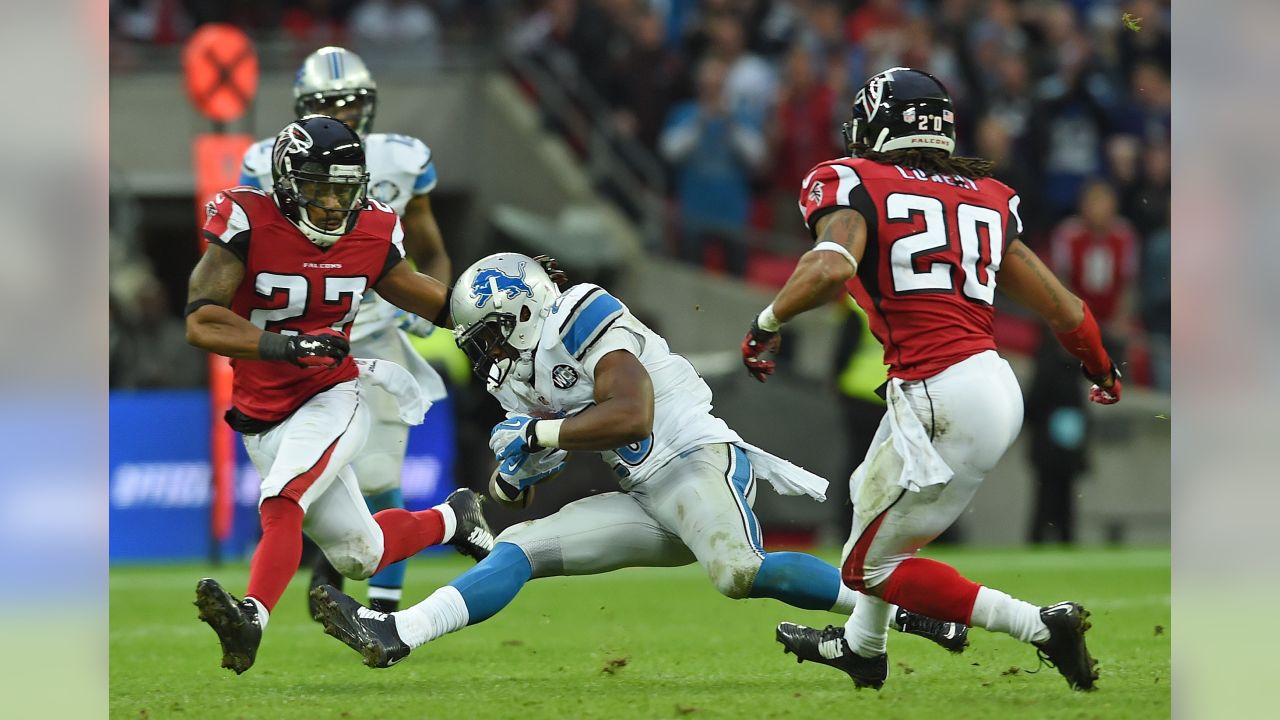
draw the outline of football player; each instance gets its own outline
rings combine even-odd
[[[928,616],[1005,633],[1029,643],[1077,689],[1091,689],[1098,675],[1085,644],[1088,612],[1074,601],[1040,607],[963,578],[953,567],[915,554],[956,520],[1019,432],[1023,414],[1022,394],[1012,370],[996,352],[992,326],[996,287],[1041,316],[1067,350],[1080,360],[1094,403],[1113,404],[1121,398],[1120,375],[1102,344],[1099,328],[1086,304],[1067,290],[1020,239],[1019,196],[991,176],[991,162],[954,156],[955,124],[951,98],[936,78],[918,70],[894,67],[871,78],[856,96],[845,136],[851,156],[820,163],[803,181],[800,198],[805,224],[816,241],[772,303],[755,318],[741,348],[748,371],[763,383],[775,367],[761,355],[778,347],[780,326],[847,289],[866,312],[890,367],[886,413],[865,459],[849,480],[855,519],[842,564],[843,582],[863,594],[845,626],[819,630],[782,622],[775,635],[789,653],[844,670],[858,686],[880,687],[887,677],[886,630],[892,604]]]
[[[388,508],[373,517],[361,498],[352,462],[365,442],[370,424],[368,390],[379,386],[393,398],[401,423],[420,424],[427,405],[419,385],[406,370],[389,361],[352,361],[348,338],[365,290],[373,289],[404,310],[445,323],[448,315],[447,285],[412,270],[404,259],[402,222],[389,206],[367,199],[368,176],[360,137],[343,123],[325,116],[312,116],[287,125],[272,146],[272,192],[243,186],[219,192],[209,206],[204,232],[209,246],[190,277],[186,322],[189,343],[233,359],[233,405],[225,420],[243,435],[248,454],[262,477],[259,508],[263,536],[251,561],[247,595],[240,601],[211,579],[200,580],[195,594],[200,619],[211,625],[222,643],[223,666],[241,674],[253,664],[270,613],[299,565],[304,530],[340,573],[362,579],[433,544],[448,542],[479,560],[493,545],[475,493],[459,489],[444,504],[419,512]]]
[[[416,647],[442,635],[485,620],[504,608],[532,578],[602,573],[625,567],[701,564],[718,591],[731,598],[774,598],[801,608],[849,612],[855,593],[841,584],[838,569],[806,553],[765,551],[753,507],[758,477],[767,479],[781,492],[823,498],[827,481],[747,444],[712,412],[712,392],[691,365],[601,286],[580,283],[563,292],[535,258],[505,252],[482,259],[461,275],[452,292],[456,340],[509,416],[492,430],[491,445],[500,464],[491,480],[490,494],[501,502],[524,504],[535,485],[557,475],[572,451],[596,454],[611,467],[622,490],[574,501],[548,517],[511,526],[498,539],[490,557],[413,607],[393,614],[373,613],[333,587],[314,589],[327,631],[364,655],[366,664],[380,668],[396,663]],[[914,618],[910,630],[957,652],[965,646],[966,627]]]
[[[323,113],[341,121],[362,136],[370,178],[369,196],[392,208],[401,217],[405,253],[422,273],[448,282],[452,269],[431,207],[430,194],[438,180],[430,149],[419,139],[404,135],[372,132],[377,100],[376,84],[360,56],[341,47],[324,47],[307,56],[297,74],[293,89],[297,117]],[[425,336],[435,328],[431,323],[400,311],[371,291],[364,294],[359,314],[351,332],[352,356],[359,358],[386,359],[405,367],[415,376],[429,401],[442,399],[446,392],[441,378],[413,349],[404,332]],[[371,420],[368,442],[353,464],[362,492],[371,511],[404,507],[400,481],[407,447],[408,428],[397,416],[395,400],[382,390],[372,388],[368,398]],[[368,596],[372,606],[384,611],[396,610],[401,596],[406,562],[387,567],[369,579]],[[275,138],[265,138],[246,151],[240,183],[268,190],[272,182],[271,151]],[[342,587],[342,577],[320,554],[315,561],[310,586],[327,583]]]

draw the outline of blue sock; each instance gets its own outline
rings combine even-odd
[[[514,599],[523,585],[532,578],[532,567],[523,550],[511,543],[502,542],[496,545],[488,557],[448,584],[457,589],[466,604],[469,617],[469,625],[477,624],[497,613]]]
[[[838,569],[809,554],[793,552],[767,553],[753,582],[749,598],[773,598],[802,609],[819,610],[831,610],[838,600],[842,581]]]
[[[403,560],[388,566],[368,579],[368,583],[372,587],[382,588],[390,590],[398,590],[403,587],[407,561]],[[371,513],[376,513],[382,510],[394,508],[404,508],[404,504],[401,489],[397,488],[364,497],[365,501]]]

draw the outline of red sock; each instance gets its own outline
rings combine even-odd
[[[955,568],[940,562],[919,557],[908,559],[901,563],[884,584],[880,597],[907,610],[939,620],[968,624],[980,586],[960,575]]]
[[[296,502],[286,497],[277,496],[265,500],[260,507],[260,519],[262,530],[262,537],[251,561],[249,582],[246,596],[251,596],[260,602],[270,611],[279,600],[299,565],[302,552],[302,527],[304,512]]]
[[[376,571],[380,571],[389,565],[412,556],[423,549],[440,543],[443,539],[445,527],[443,517],[439,511],[432,509],[414,512],[403,509],[388,509],[376,513],[373,517],[382,529],[384,536],[384,553]]]

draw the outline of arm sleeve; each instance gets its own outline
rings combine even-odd
[[[1020,216],[1020,209],[1021,197],[1015,192],[1010,198],[1008,204],[1009,215],[1005,235],[1005,247],[1014,240],[1022,237],[1024,233],[1024,228],[1022,220]]]
[[[383,266],[378,276],[370,286],[375,286],[397,265],[406,257],[403,242],[403,230],[398,216],[395,221],[390,244]]]
[[[799,207],[811,236],[816,239],[816,226],[819,219],[830,212],[845,208],[859,211],[870,227],[875,225],[875,213],[870,198],[857,172],[853,167],[837,161],[816,166],[803,180],[799,200]]]
[[[412,193],[416,196],[430,193],[434,190],[438,183],[437,171],[433,161],[428,160],[424,168],[417,176],[414,182]]]
[[[594,286],[582,295],[572,307],[560,326],[561,341],[568,354],[581,362],[618,319],[624,316],[626,309],[621,302],[600,287]]]
[[[206,219],[203,229],[203,234],[210,244],[221,246],[234,254],[243,262],[247,262],[249,250],[250,232],[250,222],[248,216],[242,207],[231,198],[230,193],[224,191],[216,194],[213,200],[206,205]]]
[[[623,350],[629,352],[638,358],[643,351],[644,345],[643,339],[633,331],[621,324],[616,324],[605,332],[587,352],[582,359],[583,368],[590,376],[594,377],[597,364],[605,355],[618,350]]]

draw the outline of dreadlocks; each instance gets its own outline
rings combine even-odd
[[[994,164],[991,160],[977,158],[955,157],[936,149],[928,148],[909,148],[880,152],[858,147],[855,152],[857,157],[880,163],[897,165],[920,170],[929,174],[944,175],[957,175],[970,179],[991,177]]]

